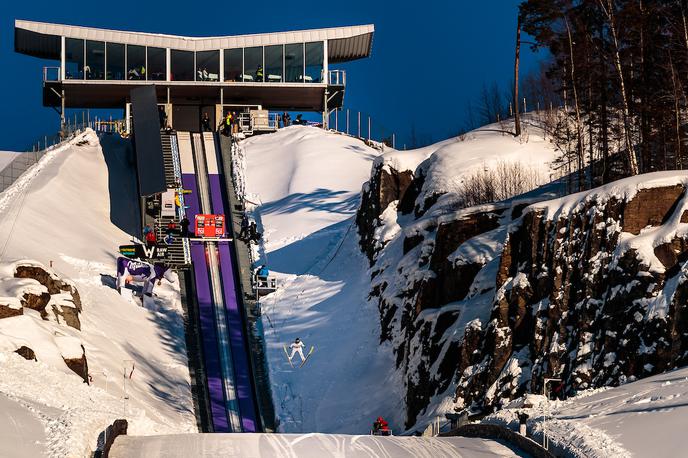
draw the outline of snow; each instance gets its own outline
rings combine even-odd
[[[0,456],[7,458],[19,458],[43,456],[47,455],[45,430],[37,415],[28,408],[0,393],[0,425],[4,425],[0,430]]]
[[[253,217],[262,224],[265,240],[260,252],[261,260],[280,281],[278,291],[262,299],[263,322],[274,402],[281,432],[367,433],[378,414],[391,418],[393,427],[398,428],[399,413],[403,410],[400,394],[392,391],[397,384],[386,378],[393,376],[393,356],[390,348],[378,346],[380,330],[377,308],[367,301],[369,282],[366,260],[360,251],[354,217],[359,202],[361,185],[368,179],[373,160],[380,153],[358,140],[311,127],[293,126],[273,134],[254,137],[241,143],[245,162],[246,195],[250,201],[260,204],[253,208]],[[282,349],[297,337],[303,340],[307,350],[315,345],[315,352],[303,369],[292,369]],[[383,390],[370,390],[376,386],[390,387]]]
[[[500,443],[478,438],[453,437],[449,438],[356,436],[312,434],[299,435],[291,434],[248,434],[227,434],[177,435],[169,437],[154,436],[146,437],[119,436],[116,440],[110,454],[112,458],[168,458],[199,456],[248,457],[256,458],[265,457],[290,457],[309,458],[332,457],[363,458],[375,457],[424,458],[462,458],[514,457],[523,455]]]
[[[260,206],[258,223],[260,228],[262,223],[265,250],[273,255],[270,261],[274,264],[277,260],[280,267],[289,265],[290,272],[301,270],[294,263],[298,257],[300,263],[313,259],[326,248],[323,244],[334,235],[331,231],[334,225],[351,217],[357,211],[361,186],[368,178],[372,162],[380,153],[351,137],[326,132],[314,127],[292,126],[270,135],[255,136],[242,142],[246,165],[246,198]],[[307,237],[317,237],[317,242],[311,238],[307,247],[311,251],[303,252],[304,245],[296,243]],[[277,259],[283,253],[289,258],[287,264]],[[290,251],[299,246],[299,252]]]
[[[590,390],[565,401],[553,401],[538,404],[535,408],[523,410],[530,415],[529,427],[538,432],[542,430],[542,414],[548,409],[552,419],[547,421],[546,428],[555,443],[566,445],[570,451],[580,453],[574,456],[606,457],[611,456],[647,456],[666,457],[683,456],[685,447],[684,430],[685,419],[688,415],[688,404],[684,401],[688,394],[688,368],[682,368],[613,388]],[[489,416],[485,421],[493,423],[509,423],[513,429],[517,424],[514,417],[516,411],[508,409]]]
[[[75,139],[50,151],[0,196],[0,297],[14,298],[15,306],[26,288],[45,291],[35,280],[12,278],[16,264],[40,265],[61,279],[73,282],[80,294],[83,310],[80,315],[81,332],[60,322],[42,320],[38,313],[25,308],[23,316],[0,319],[0,393],[45,412],[38,417],[47,429],[47,456],[80,456],[95,448],[98,434],[115,419],[124,417],[130,420],[130,430],[135,434],[185,433],[197,431],[191,395],[178,281],[155,286],[155,301],[143,308],[139,302],[119,295],[114,288],[115,264],[118,246],[130,242],[131,228],[137,217],[134,174],[123,143],[113,136],[97,137],[91,130]],[[92,382],[90,386],[66,367],[63,358],[81,357],[84,346]],[[24,344],[35,351],[38,362],[27,361],[12,352]],[[69,294],[53,295],[51,305],[69,305]],[[133,365],[132,378],[124,380],[122,374]],[[124,402],[124,381],[128,400]]]

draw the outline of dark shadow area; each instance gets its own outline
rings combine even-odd
[[[136,181],[136,170],[134,153],[130,140],[124,139],[115,134],[103,134],[99,136],[104,158],[108,169],[108,188],[110,199],[110,220],[117,227],[131,236],[138,236],[141,231],[139,222],[140,218],[140,213],[138,193]]]
[[[158,398],[177,412],[194,414],[189,381],[185,379],[182,372],[177,378],[170,377],[170,373],[164,371],[157,360],[149,360],[134,346],[126,344],[125,350],[135,362],[137,369],[145,371],[151,376],[152,380],[149,384],[150,391]],[[179,311],[169,309],[165,309],[160,312],[152,312],[149,319],[156,324],[158,337],[173,360],[183,366],[187,366],[187,352],[185,338],[183,317]],[[189,393],[189,398],[185,397],[184,393]]]
[[[112,289],[116,289],[117,287],[116,277],[113,276],[108,274],[104,274],[100,273],[101,280],[101,284]]]
[[[325,281],[333,280],[320,272],[334,257],[338,248],[343,242],[344,237],[350,233],[355,233],[355,230],[347,231],[348,226],[352,225],[352,219],[348,218],[311,234],[305,238],[285,246],[268,254],[268,268],[273,271],[290,274],[301,275],[308,273],[317,274]]]
[[[360,197],[358,193],[354,193],[348,198],[344,200],[335,200],[337,197],[347,193],[347,191],[334,191],[321,188],[309,193],[295,193],[285,197],[282,199],[265,204],[259,209],[262,214],[280,214],[293,213],[300,210],[312,211],[315,210],[343,214],[341,213],[353,214],[357,209]]]

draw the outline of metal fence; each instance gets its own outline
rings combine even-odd
[[[0,170],[0,192],[4,191],[13,184],[16,180],[50,151],[58,147],[62,144],[72,139],[77,135],[85,130],[88,125],[79,124],[81,125],[71,124],[63,129],[62,134],[47,135],[35,143],[29,151],[18,153],[16,157],[6,166]]]

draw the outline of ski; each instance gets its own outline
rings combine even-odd
[[[306,357],[302,363],[300,364],[299,368],[303,367],[304,364],[308,361],[309,357],[313,354],[314,350],[314,346],[311,346],[311,347]]]
[[[289,354],[286,345],[283,345],[283,349],[288,361],[292,368],[294,368],[294,366],[291,360],[290,358],[289,360]]]

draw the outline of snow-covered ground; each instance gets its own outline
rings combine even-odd
[[[186,435],[138,437],[120,436],[115,442],[110,454],[111,458],[158,458],[217,457],[235,458],[254,457],[314,458],[329,457],[366,458],[384,457],[407,458],[486,458],[523,456],[521,453],[497,442],[476,438],[455,437],[449,438],[395,437],[359,436],[312,434],[205,434],[192,436]]]
[[[526,409],[520,407],[521,401],[514,401],[511,407],[486,418],[485,422],[508,424],[517,429],[516,412],[523,411],[530,415],[529,429],[535,432],[537,437],[541,437],[544,412],[549,413],[545,426],[551,443],[565,445],[570,451],[572,456],[591,457],[628,456],[665,458],[685,456],[685,420],[688,416],[688,368],[683,368],[643,379],[614,388],[589,390],[565,401],[544,402],[544,398],[536,398],[534,407]]]
[[[130,432],[134,434],[196,432],[191,396],[178,283],[156,286],[157,299],[146,308],[119,295],[114,288],[115,262],[119,245],[130,242],[131,225],[137,218],[134,174],[122,143],[109,136],[102,137],[103,149],[96,134],[90,131],[67,144],[50,152],[0,196],[0,266],[4,284],[13,273],[7,271],[18,260],[29,260],[74,283],[80,294],[84,312],[80,313],[81,331],[53,321],[43,321],[37,313],[25,308],[24,316],[0,320],[0,393],[37,415],[45,428],[46,442],[42,444],[49,456],[79,456],[95,448],[98,434],[116,418],[127,417],[130,421]],[[60,356],[70,349],[61,348],[56,336],[69,336],[84,346],[92,382],[90,387],[66,367]],[[14,354],[12,347],[27,341],[36,353],[39,362],[27,361]],[[125,367],[132,377],[126,379],[127,401],[123,397]]]
[[[263,318],[274,401],[282,432],[366,433],[377,415],[389,416],[392,421],[403,408],[399,393],[394,392],[395,383],[387,378],[392,375],[393,357],[389,348],[379,346],[379,326],[376,307],[367,302],[368,287],[367,261],[360,252],[354,218],[359,203],[361,186],[368,179],[372,162],[380,153],[358,140],[313,128],[294,126],[274,134],[255,137],[242,143],[246,166],[246,191],[248,200],[259,204],[253,213],[265,233],[261,258],[280,279],[279,291],[262,300]],[[304,368],[292,368],[286,359],[282,345],[287,345],[299,336],[308,348],[315,345],[315,353]]]

